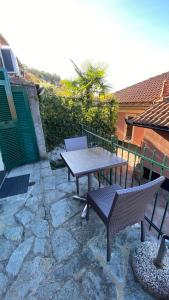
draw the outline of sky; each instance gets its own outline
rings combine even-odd
[[[107,81],[112,87],[112,91],[116,91],[161,73],[169,71],[169,0],[57,0],[4,0],[1,4],[0,31],[8,41],[20,61],[28,66],[60,75],[62,79],[75,77],[75,72],[70,58],[80,67],[87,59],[95,63],[99,62],[107,64]]]

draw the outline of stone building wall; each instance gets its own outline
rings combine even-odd
[[[26,86],[27,91],[28,95],[29,101],[30,106],[33,120],[34,124],[37,141],[38,146],[39,150],[40,158],[45,159],[47,158],[47,155],[45,141],[43,129],[41,119],[39,107],[39,100],[37,94],[36,87],[34,86]]]
[[[33,121],[34,125],[37,142],[40,156],[41,159],[46,159],[47,157],[47,155],[45,141],[43,129],[41,119],[39,107],[39,99],[38,97],[36,88],[34,84],[26,81],[22,78],[17,76],[9,78],[12,85],[17,85],[24,86],[26,89],[28,95],[29,103],[31,111]]]

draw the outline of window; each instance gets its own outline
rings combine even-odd
[[[9,46],[2,46],[0,49],[1,55],[0,55],[2,59],[4,67],[7,71],[9,73],[14,73],[18,75],[20,75],[20,73],[18,63],[16,58],[12,50]]]
[[[132,138],[133,130],[133,126],[128,124],[127,125],[126,130],[126,134],[125,139],[127,140],[131,140]],[[134,117],[132,116],[128,116],[128,118],[126,119],[130,120]]]
[[[5,67],[8,73],[9,72],[14,72],[14,70],[11,54],[10,49],[1,49],[1,51]]]

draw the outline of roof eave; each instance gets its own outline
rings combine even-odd
[[[142,124],[134,122],[133,122],[130,120],[125,119],[126,123],[129,125],[139,127],[147,128],[157,130],[169,132],[169,128],[168,127],[156,126],[157,125]]]

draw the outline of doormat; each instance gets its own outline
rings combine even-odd
[[[6,178],[3,183],[0,190],[0,198],[3,198],[16,195],[22,194],[27,192],[28,191],[29,181],[30,174],[25,174],[27,175],[15,176],[17,177]]]
[[[6,171],[0,171],[0,187],[5,177],[6,173]]]

